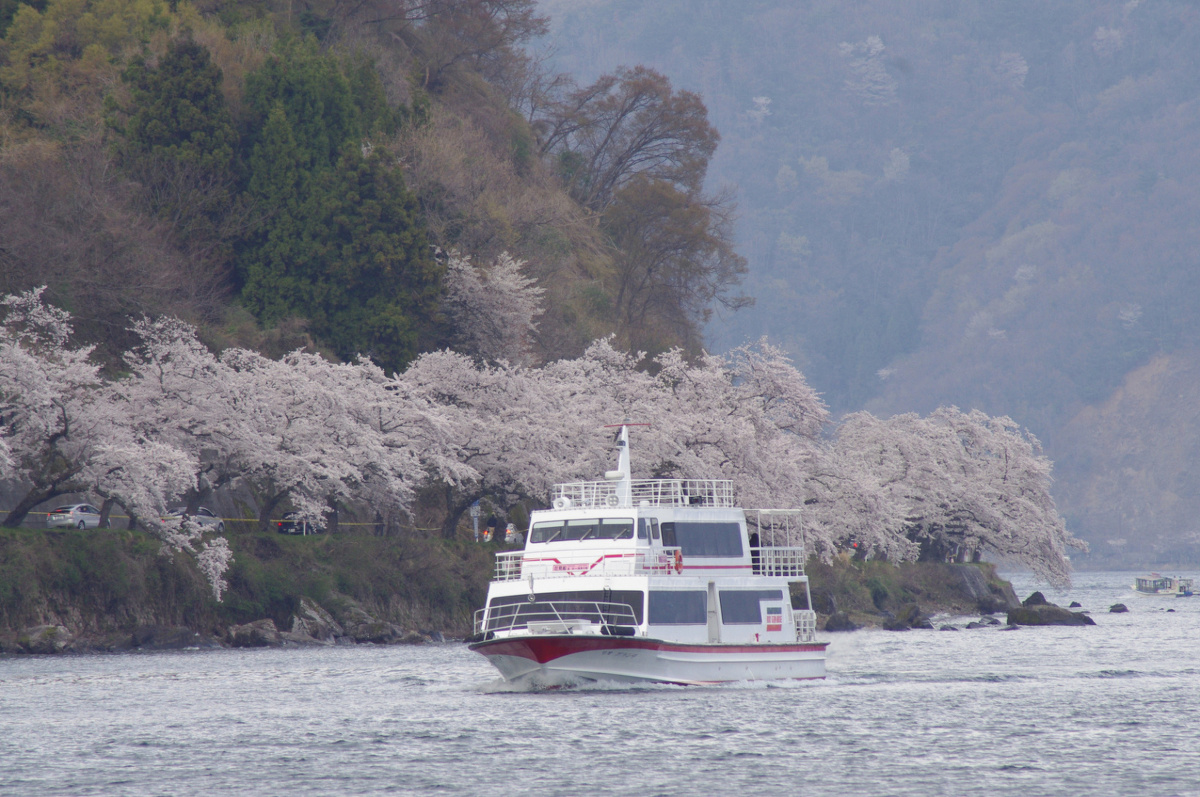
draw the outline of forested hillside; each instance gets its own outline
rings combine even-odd
[[[591,339],[614,332],[624,344],[659,352],[677,344],[699,351],[699,327],[714,303],[736,304],[743,263],[731,250],[724,200],[700,191],[718,137],[700,100],[646,70],[613,75],[584,101],[574,102],[567,83],[525,55],[521,45],[546,28],[532,0],[454,0],[298,3],[135,0],[4,0],[0,16],[0,295],[48,285],[47,299],[73,313],[78,336],[99,345],[110,363],[130,343],[129,317],[167,313],[199,324],[203,339],[216,346],[247,345],[276,355],[305,344],[345,360],[363,353],[392,372],[421,352],[452,345],[486,358],[543,359],[580,353]],[[536,282],[545,293],[536,325],[509,316],[515,279]],[[478,348],[487,325],[527,327],[508,350]],[[472,286],[496,306],[481,317],[469,303]],[[447,252],[470,258],[470,267],[447,274]]]
[[[771,159],[765,136],[776,112],[766,94],[727,120],[734,146],[723,148],[702,96],[637,62],[574,75],[523,49],[549,29],[532,0],[376,0],[306,3],[163,3],[156,0],[48,0],[2,7],[0,154],[0,477],[11,500],[3,523],[19,526],[36,506],[66,495],[99,496],[103,524],[118,508],[169,548],[192,555],[219,600],[233,553],[221,527],[196,521],[200,502],[240,498],[262,532],[285,509],[339,533],[342,519],[387,536],[438,527],[447,540],[460,539],[462,514],[479,499],[506,513],[545,503],[551,480],[592,477],[606,466],[602,423],[629,416],[648,423],[634,468],[640,477],[724,476],[747,505],[805,507],[804,542],[826,560],[847,549],[895,561],[1005,556],[1058,583],[1069,577],[1068,548],[1086,548],[1067,528],[1050,493],[1051,465],[1032,436],[1010,418],[940,407],[926,416],[853,413],[833,429],[827,406],[782,351],[764,342],[704,355],[702,331],[713,312],[741,310],[775,338],[796,309],[777,304],[786,292],[763,283],[761,310],[741,290],[748,263],[733,246],[736,194],[708,178],[713,158]],[[828,156],[797,150],[770,181],[795,204],[775,236],[799,256],[862,238],[837,215],[870,186]],[[832,323],[842,311],[870,321],[890,303],[922,295],[900,270],[876,258],[877,273],[865,278],[830,257],[827,294],[808,298]],[[849,83],[846,108],[899,103],[875,38],[841,51],[865,83]],[[884,182],[908,191],[913,158],[902,141],[889,147]],[[916,207],[904,217],[926,247],[945,233]],[[804,208],[828,208],[821,234],[804,235]],[[864,126],[844,157],[864,158],[873,127]],[[763,221],[751,184],[745,193],[751,230]],[[852,284],[880,298],[876,306],[850,301]],[[897,310],[884,326],[918,329]],[[830,395],[845,409],[850,391]]]
[[[642,62],[703,95],[724,140],[710,171],[710,184],[735,183],[739,191],[738,247],[750,264],[745,291],[759,302],[750,312],[722,316],[706,329],[716,349],[767,333],[790,351],[835,411],[923,411],[947,403],[1010,415],[1039,434],[1056,463],[1056,493],[1074,530],[1094,542],[1093,558],[1134,562],[1194,559],[1200,539],[1200,495],[1193,476],[1200,436],[1192,419],[1200,385],[1195,379],[1200,323],[1200,227],[1199,71],[1200,10],[1191,2],[1126,0],[1043,2],[794,2],[555,0],[547,3],[557,64],[581,74]]]

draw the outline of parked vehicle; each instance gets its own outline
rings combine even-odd
[[[50,511],[47,515],[46,524],[48,528],[75,528],[82,529],[100,527],[100,510],[89,504],[77,504],[58,507]]]
[[[187,518],[219,533],[224,533],[225,529],[223,520],[206,507],[198,507],[194,514],[188,514],[186,507],[178,507],[170,510],[162,519],[166,521],[181,518]]]
[[[281,521],[277,523],[277,532],[283,534],[293,534],[304,535],[322,533],[326,530],[322,527],[306,520],[299,519],[299,514],[295,512],[288,512],[283,514]]]

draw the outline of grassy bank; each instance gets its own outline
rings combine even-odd
[[[471,611],[482,604],[491,570],[490,549],[467,543],[448,543],[439,539],[380,537],[354,534],[290,536],[267,533],[232,534],[228,537],[236,558],[226,576],[230,586],[219,604],[187,556],[161,554],[159,542],[142,532],[117,530],[0,529],[0,634],[14,635],[21,629],[42,625],[62,625],[75,634],[100,635],[128,631],[140,626],[181,626],[220,638],[229,626],[269,618],[282,630],[289,627],[303,597],[334,611],[340,603],[354,602],[378,619],[416,630],[440,630],[449,634],[469,633]]]

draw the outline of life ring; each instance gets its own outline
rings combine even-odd
[[[676,549],[674,553],[674,568],[677,573],[681,573],[683,568],[683,559],[681,551],[682,550]]]

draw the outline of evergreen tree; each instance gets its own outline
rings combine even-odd
[[[134,101],[132,113],[124,129],[123,151],[128,157],[148,156],[164,158],[198,167],[207,172],[223,175],[231,175],[238,143],[238,136],[221,90],[222,72],[212,61],[208,50],[185,35],[172,41],[158,67],[149,67],[142,61],[135,62],[126,73],[125,80],[130,84]]]
[[[441,267],[435,262],[417,213],[416,202],[396,167],[379,154],[367,154],[366,133],[394,123],[396,115],[386,104],[377,75],[359,63],[344,72],[336,59],[319,53],[313,39],[287,45],[247,81],[247,100],[259,121],[254,132],[246,193],[265,222],[244,240],[238,260],[242,301],[265,325],[293,316],[307,318],[310,332],[344,359],[363,353],[391,371],[402,367],[422,350],[439,343],[437,299],[441,291]]]
[[[186,34],[172,41],[157,66],[150,66],[138,58],[122,76],[131,89],[132,101],[122,126],[119,113],[110,113],[109,123],[123,135],[115,148],[124,170],[143,185],[150,210],[171,221],[180,243],[195,256],[208,259],[220,269],[230,253],[225,231],[231,219],[239,216],[235,200],[239,137],[221,89],[222,73],[213,62],[207,49]]]

